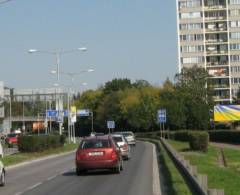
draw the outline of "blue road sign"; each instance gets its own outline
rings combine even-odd
[[[107,121],[107,128],[110,129],[114,129],[115,127],[115,121]]]
[[[157,116],[159,124],[160,123],[166,123],[166,109],[159,109],[158,112],[158,116]]]
[[[47,117],[57,117],[58,115],[58,111],[56,110],[47,110]]]
[[[82,110],[77,110],[77,116],[89,116],[90,114],[90,113],[89,109],[80,109]]]

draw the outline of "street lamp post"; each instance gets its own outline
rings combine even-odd
[[[67,105],[68,113],[68,128],[69,142],[73,139],[74,144],[75,142],[75,124],[71,125],[70,114],[70,98],[72,97],[72,89],[74,85],[74,80],[76,76],[78,76],[83,73],[88,73],[96,71],[93,69],[86,69],[88,70],[83,70],[79,72],[59,72],[62,74],[69,76],[69,77],[71,80],[71,84],[72,85],[68,86],[69,91],[68,89],[68,105],[67,103],[68,107]],[[55,70],[53,70],[49,73],[53,74],[57,74],[57,71]],[[88,84],[84,82],[85,83],[81,83],[82,86],[86,86]],[[71,93],[71,97],[70,96]]]
[[[32,49],[28,50],[28,53],[32,54],[35,53],[44,53],[54,55],[56,59],[56,63],[57,69],[56,71],[57,75],[57,83],[59,86],[60,82],[60,58],[61,56],[66,54],[71,53],[78,51],[85,51],[88,49],[84,47],[80,47],[82,48],[73,49],[75,50],[58,51],[52,51],[42,50]],[[61,136],[62,132],[62,125],[60,121],[59,126],[59,133]],[[58,107],[58,112],[60,109],[60,96],[56,103]]]

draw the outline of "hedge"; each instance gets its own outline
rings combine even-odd
[[[172,139],[178,141],[182,141],[189,142],[190,149],[195,150],[199,150],[205,152],[207,151],[208,147],[209,140],[209,136],[207,131],[195,131],[185,130],[181,130],[179,131],[168,131],[170,132],[164,131],[163,133],[163,137]],[[153,138],[157,138],[160,137],[160,132],[147,132],[149,133],[145,133],[137,134],[137,137]]]
[[[62,147],[65,141],[65,136],[55,135],[41,135],[39,136],[33,135],[29,136],[20,136],[18,139],[18,148],[20,152],[39,152],[52,148]]]
[[[208,133],[203,131],[202,132],[200,131],[192,131],[188,133],[189,137],[189,145],[191,150],[201,150],[199,151],[207,152],[208,149],[209,137]]]
[[[208,131],[210,139],[210,141],[215,142],[231,143],[235,144],[240,143],[240,131],[236,130],[211,130],[213,131]]]

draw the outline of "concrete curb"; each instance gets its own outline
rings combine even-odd
[[[76,152],[76,150],[73,150],[71,151],[58,154],[49,155],[49,156],[42,157],[27,161],[23,162],[13,165],[12,165],[5,167],[6,171],[16,168],[22,167],[27,165],[39,162],[46,160],[51,159],[58,157],[59,157],[71,154]]]
[[[157,152],[155,144],[150,143],[153,145],[153,195],[161,195],[160,183],[159,170],[158,162],[157,158],[157,154],[156,154]]]

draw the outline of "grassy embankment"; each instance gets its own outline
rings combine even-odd
[[[151,139],[142,139],[144,140],[152,142],[156,144],[156,145],[159,149],[159,171],[161,175],[160,178],[161,182],[161,186],[163,193],[163,194],[174,195],[192,195],[192,193],[188,187],[184,179],[177,169],[167,153],[163,147],[158,140],[151,141]]]
[[[198,173],[204,174],[208,174],[208,182],[209,188],[216,188],[225,190],[225,195],[239,195],[240,189],[240,150],[230,149],[223,149],[224,154],[226,161],[227,167],[223,167],[219,161],[220,149],[214,146],[210,145],[207,153],[199,152],[194,152],[189,150],[189,146],[187,142],[169,141],[171,145],[185,156],[185,159],[188,159],[192,165],[196,165],[198,169]]]
[[[4,158],[2,160],[5,166],[8,166],[17,164],[22,162],[36,159],[41,157],[45,157],[51,155],[58,154],[70,151],[72,151],[77,148],[78,144],[74,144],[72,143],[70,144],[64,144],[64,146],[59,148],[50,149],[46,151],[41,152],[27,153],[19,153],[7,156],[4,156]]]

